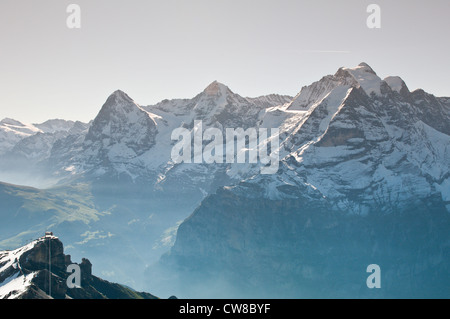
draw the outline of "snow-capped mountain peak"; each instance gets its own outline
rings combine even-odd
[[[217,81],[213,81],[210,85],[207,86],[203,92],[205,94],[209,96],[225,95],[228,92],[232,93],[230,89],[225,85]]]
[[[135,106],[139,107],[139,105],[131,98],[124,92],[120,90],[116,90],[109,96],[105,104],[104,103],[103,109],[115,109],[117,110],[122,108],[124,109],[131,110]]]
[[[85,139],[83,147],[85,153],[80,155],[79,161],[86,162],[86,154],[89,163],[103,163],[109,167],[111,162],[120,162],[129,161],[133,158],[146,152],[154,145],[156,132],[156,124],[150,114],[141,107],[123,91],[119,90],[110,95],[90,127]]]
[[[107,99],[93,123],[93,127],[97,125],[101,122],[105,124],[115,119],[122,121],[127,119],[131,122],[136,122],[140,118],[148,118],[147,112],[138,104],[124,92],[120,90],[117,90],[110,95]]]
[[[289,110],[296,110],[305,111],[316,105],[338,88],[339,92],[344,91],[351,87],[361,87],[367,95],[371,96],[372,94],[381,95],[381,87],[383,82],[381,79],[368,64],[364,62],[353,68],[341,68],[333,75],[329,75],[325,76],[320,80],[302,88],[300,92],[289,105]]]
[[[407,90],[405,91],[409,92],[409,90],[403,79],[397,76],[389,76],[384,79],[384,83],[385,81],[387,84],[392,90],[397,92],[401,94],[402,90]]]
[[[129,97],[129,95],[123,91],[121,90],[116,90],[110,95],[112,96],[122,100],[129,101],[133,101],[133,99]]]
[[[0,122],[0,127],[4,128],[6,130],[17,132],[18,134],[22,133],[26,135],[29,135],[34,134],[40,132],[40,129],[30,124],[25,124],[19,121],[10,118],[6,118],[1,121]]]
[[[0,154],[10,150],[18,143],[22,140],[26,138],[42,132],[41,130],[33,125],[29,124],[25,124],[13,119],[5,118],[0,123]]]
[[[382,81],[381,79],[367,63],[361,62],[357,67],[351,68],[343,68],[343,70],[349,73],[363,89],[369,96],[373,93],[377,95],[381,95],[381,85]]]
[[[361,85],[352,73],[352,72],[357,73],[356,69],[364,67],[358,67],[351,69],[340,68],[334,75],[329,75],[322,77],[319,81],[315,82],[308,86],[304,86],[296,97],[292,101],[288,107],[291,111],[295,110],[306,111],[322,102],[326,97],[330,97],[330,94],[337,88],[339,92],[348,90],[351,87],[357,87]],[[365,69],[369,72],[370,67]]]

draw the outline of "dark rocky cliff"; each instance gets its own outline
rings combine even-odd
[[[176,242],[170,254],[163,257],[161,261],[162,268],[180,274],[176,280],[180,287],[184,287],[184,294],[202,290],[221,295],[220,285],[211,291],[212,283],[220,281],[233,287],[229,295],[277,298],[424,298],[450,297],[450,234],[450,216],[439,198],[430,198],[422,203],[415,203],[389,213],[380,213],[375,206],[367,215],[354,215],[336,211],[324,201],[250,199],[236,196],[231,192],[222,191],[215,195],[208,197],[189,219],[180,225]],[[378,264],[382,271],[382,289],[369,289],[365,282],[369,275],[366,271],[367,265]]]
[[[0,273],[0,285],[11,280],[9,278],[27,277],[25,276],[32,274],[33,276],[29,285],[22,292],[12,291],[3,298],[9,298],[14,295],[17,295],[17,299],[157,299],[157,297],[145,292],[137,292],[129,288],[119,284],[106,281],[92,274],[92,263],[87,259],[83,258],[81,263],[77,264],[71,261],[71,255],[64,255],[63,243],[55,236],[39,239],[32,243],[20,254],[20,249],[10,252],[2,252],[1,256],[3,261],[0,264],[3,267],[8,265],[8,255],[15,254],[19,255],[17,259],[12,258],[12,264]],[[68,266],[74,264],[78,265],[80,269],[80,281],[81,287],[73,288],[69,288],[67,284],[67,280],[71,273],[67,272]]]

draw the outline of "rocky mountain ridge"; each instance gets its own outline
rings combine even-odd
[[[256,174],[232,186],[226,186],[205,198],[193,214],[179,226],[176,241],[170,252],[161,259],[159,272],[180,274],[171,284],[189,288],[184,294],[207,290],[215,278],[222,278],[225,284],[234,283],[227,293],[267,297],[275,296],[296,297],[342,297],[347,298],[449,296],[448,263],[450,207],[449,202],[450,136],[445,132],[449,117],[447,99],[430,96],[419,91],[410,92],[402,80],[396,79],[381,80],[369,66],[364,63],[353,69],[341,69],[333,76],[328,76],[306,88],[287,106],[268,110],[264,120],[270,123],[280,123],[280,168],[277,174],[267,176]],[[371,263],[383,264],[387,286],[379,291],[370,291],[365,288],[364,269]]]
[[[72,263],[70,255],[65,255],[62,242],[56,237],[52,235],[47,235],[12,251],[0,251],[0,299],[158,299],[149,293],[137,292],[127,287],[100,279],[92,274],[92,265],[89,260],[83,258],[80,264]],[[70,265],[77,265],[80,270],[80,287],[70,287],[67,283],[72,272],[67,270]]]

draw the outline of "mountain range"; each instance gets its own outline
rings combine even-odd
[[[450,98],[434,96],[420,89],[411,92],[401,77],[393,76],[381,79],[367,63],[351,68],[342,68],[301,89],[295,97],[274,94],[255,98],[243,97],[216,81],[192,99],[165,100],[155,105],[141,106],[120,89],[109,96],[95,119],[89,123],[53,120],[41,124],[27,125],[8,118],[0,122],[0,175],[1,221],[0,249],[11,249],[49,229],[58,232],[73,256],[89,255],[104,277],[144,290],[190,297],[419,297],[428,296],[449,297],[450,213]],[[208,164],[175,163],[171,157],[173,131],[181,126],[194,132],[194,121],[202,121],[204,128],[276,128],[279,132],[279,168],[276,174],[260,174],[260,164],[239,163]],[[383,271],[383,289],[370,290],[366,286],[366,266],[378,263]],[[267,144],[268,140],[259,140],[259,145]]]

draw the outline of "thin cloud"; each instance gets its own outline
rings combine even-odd
[[[306,53],[329,53],[342,54],[346,54],[351,53],[351,51],[343,50],[303,50],[299,52]]]

